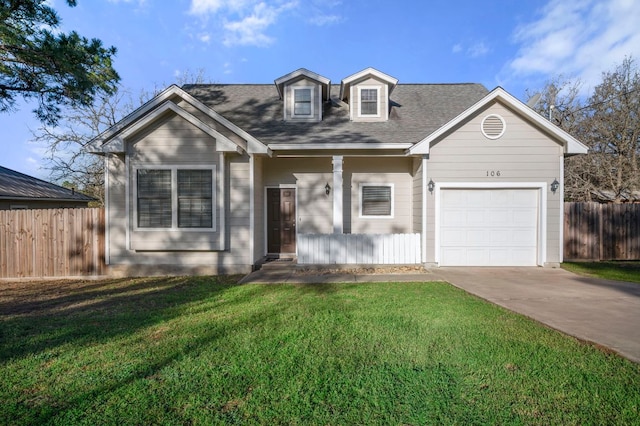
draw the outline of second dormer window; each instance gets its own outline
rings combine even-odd
[[[364,88],[359,88],[360,98],[360,105],[359,116],[372,116],[376,117],[379,116],[379,109],[378,88],[366,88],[362,87]]]
[[[312,88],[294,88],[294,100],[293,117],[307,117],[312,116]]]

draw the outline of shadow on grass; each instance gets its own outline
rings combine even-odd
[[[140,329],[154,325],[180,315],[182,306],[214,297],[235,285],[235,280],[215,277],[161,277],[162,278],[127,279],[81,282],[72,281],[49,283],[23,283],[5,286],[0,292],[0,362],[46,351],[67,343],[79,344],[106,341],[114,337],[133,333]]]
[[[39,292],[37,288],[12,287],[0,294],[2,310],[0,314],[0,365],[29,356],[54,357],[71,349],[110,342],[118,338],[132,336],[145,328],[152,327],[184,315],[196,316],[211,311],[211,319],[191,330],[192,336],[174,345],[165,346],[159,353],[147,354],[129,366],[117,366],[117,373],[102,374],[104,379],[82,390],[83,385],[56,401],[25,397],[22,401],[7,401],[7,409],[0,417],[0,422],[29,424],[50,422],[54,419],[63,420],[65,415],[76,410],[84,411],[89,406],[140,380],[152,381],[167,366],[198,353],[205,348],[214,348],[229,337],[243,330],[250,330],[280,315],[307,294],[335,293],[338,289],[336,285],[297,285],[284,297],[280,296],[272,300],[269,295],[281,286],[252,285],[232,294],[227,292],[237,286],[235,280],[212,277],[180,277],[113,280],[99,282],[47,283],[50,287]],[[220,312],[227,313],[221,319],[214,315]]]

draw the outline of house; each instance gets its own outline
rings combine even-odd
[[[550,266],[562,263],[563,157],[587,152],[586,147],[499,87],[489,92],[480,84],[399,84],[397,79],[370,67],[332,84],[328,78],[302,68],[276,79],[273,85],[191,85],[168,88],[92,141],[91,151],[104,157],[106,166],[107,262],[123,273],[144,273],[156,271],[246,272],[266,257],[296,257],[301,264],[397,264],[507,266],[515,265]]]
[[[65,188],[7,168],[0,166],[0,210],[19,209],[71,208],[82,207],[87,207],[89,202],[95,201],[95,199],[71,189]]]

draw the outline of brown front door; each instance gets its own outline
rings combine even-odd
[[[296,222],[295,199],[295,189],[289,188],[267,188],[267,239],[268,253],[295,253],[296,247]]]

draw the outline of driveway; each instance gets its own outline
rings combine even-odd
[[[534,319],[551,327],[578,338],[608,347],[627,358],[640,364],[640,284],[612,281],[594,278],[583,277],[561,269],[545,268],[443,268],[436,269],[433,275],[481,298]]]

